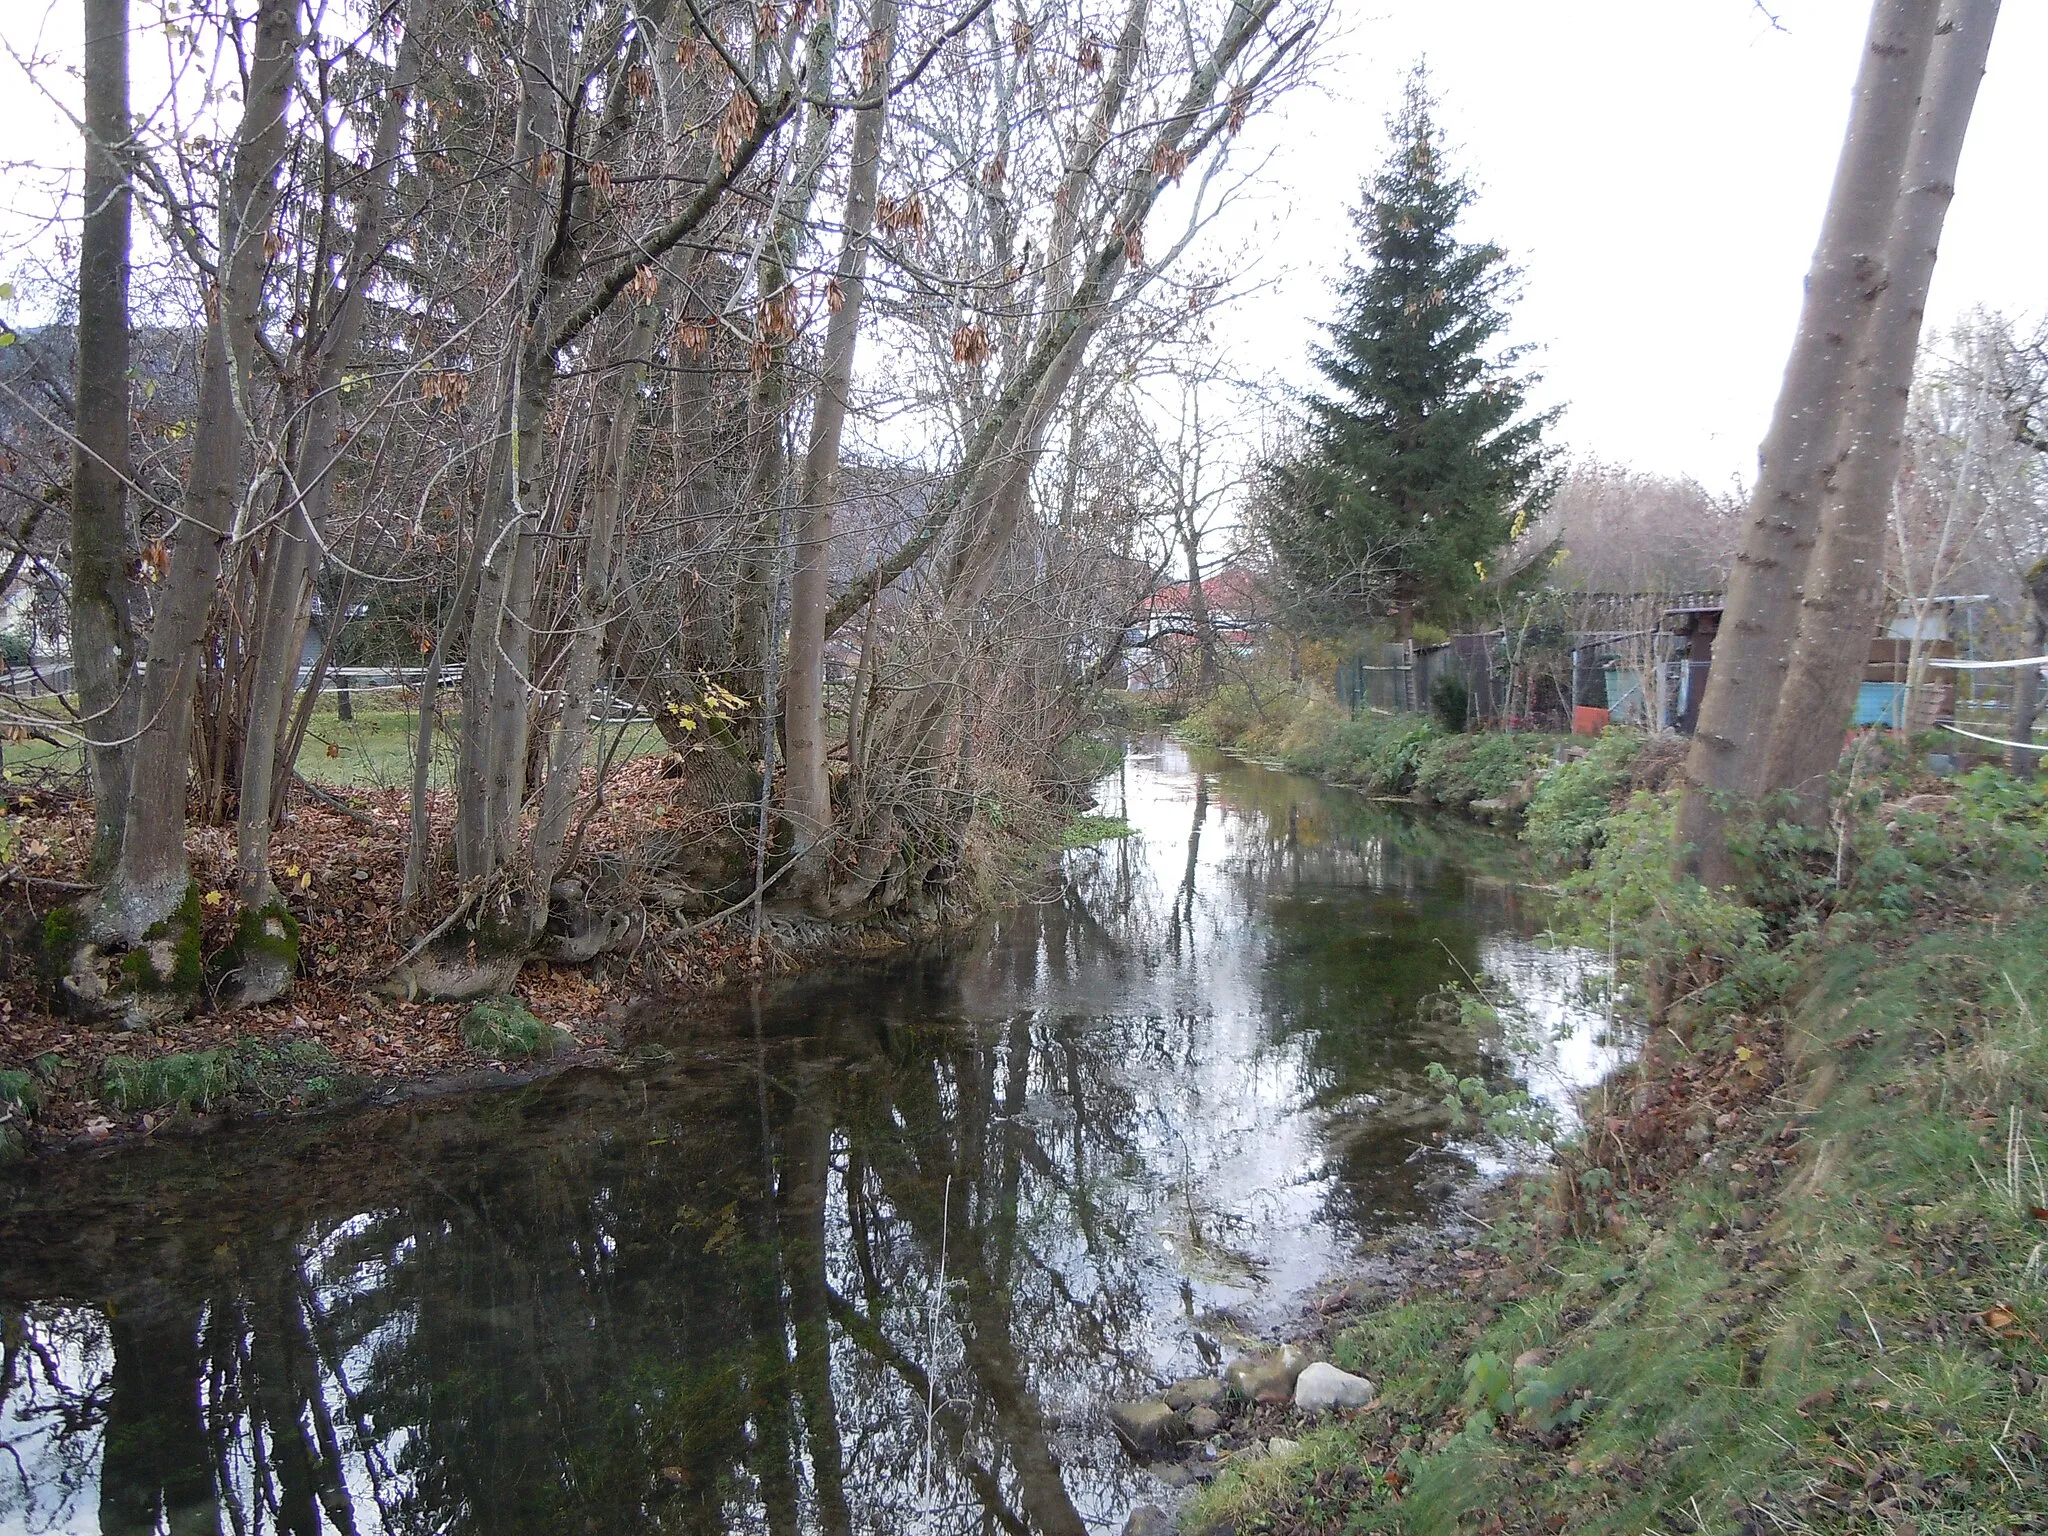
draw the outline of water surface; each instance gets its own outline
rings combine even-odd
[[[526,1089],[238,1132],[50,1166],[0,1186],[0,1532],[458,1532],[1072,1533],[1112,1530],[1157,1488],[1104,1431],[1101,1405],[1213,1365],[1239,1338],[1277,1331],[1373,1230],[1427,1217],[1505,1153],[1441,1129],[1424,1071],[1431,1061],[1554,1097],[1606,1066],[1586,956],[1549,947],[1511,845],[1284,774],[1153,744],[1133,750],[1102,796],[1137,835],[1072,855],[1045,897],[948,944],[886,963],[834,969],[707,1012],[652,1009],[642,1023],[674,1056],[635,1075],[583,1071]],[[1515,1030],[1463,1023],[1431,996],[1478,978],[1525,1023]]]

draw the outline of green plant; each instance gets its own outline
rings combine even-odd
[[[1068,849],[1083,848],[1132,836],[1135,830],[1127,820],[1117,817],[1082,814],[1073,818],[1062,834],[1061,847]]]
[[[237,1073],[231,1053],[223,1047],[195,1052],[170,1053],[144,1059],[126,1055],[110,1056],[103,1065],[102,1095],[110,1105],[124,1113],[170,1109],[207,1112],[224,1104],[235,1085]]]
[[[1448,733],[1461,734],[1468,728],[1470,707],[1470,693],[1464,679],[1454,672],[1445,672],[1436,678],[1429,690],[1429,705],[1437,724]]]
[[[1475,800],[1508,798],[1547,760],[1550,742],[1534,735],[1489,733],[1438,737],[1425,744],[1418,753],[1415,772],[1415,792],[1433,803],[1454,810],[1464,810]]]
[[[1282,688],[1254,688],[1242,682],[1222,685],[1203,706],[1185,718],[1178,733],[1193,743],[1262,754],[1273,752],[1306,703],[1302,696]]]
[[[0,1069],[0,1113],[13,1112],[25,1117],[33,1117],[40,1104],[40,1088],[36,1076],[30,1072],[16,1069]]]
[[[475,1050],[500,1060],[550,1054],[571,1042],[568,1032],[539,1020],[517,997],[490,997],[476,1003],[466,1015],[462,1027],[463,1040]]]
[[[1607,821],[1605,835],[1587,870],[1565,881],[1564,935],[1611,954],[1621,978],[1640,989],[1653,1019],[1661,1022],[1675,1002],[1703,1012],[1718,1006],[1760,1006],[1782,997],[1797,971],[1798,957],[1773,948],[1763,914],[1723,893],[1712,892],[1675,867],[1675,806],[1670,798],[1639,793]]]
[[[1543,862],[1555,866],[1583,863],[1604,839],[1607,820],[1615,808],[1616,797],[1628,787],[1630,769],[1641,750],[1643,738],[1635,732],[1609,728],[1582,756],[1562,764],[1539,780],[1528,808],[1523,838]]]
[[[1442,1103],[1456,1125],[1477,1125],[1502,1138],[1548,1145],[1555,1140],[1558,1128],[1555,1111],[1520,1089],[1494,1090],[1476,1075],[1459,1078],[1439,1062],[1429,1062],[1425,1068],[1425,1077],[1442,1095]]]

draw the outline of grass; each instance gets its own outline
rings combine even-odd
[[[352,1081],[339,1071],[332,1054],[316,1041],[293,1039],[270,1042],[244,1036],[231,1044],[200,1051],[167,1053],[147,1058],[124,1055],[109,1056],[102,1068],[101,1097],[120,1114],[175,1111],[209,1113],[237,1103],[257,1109],[273,1109],[288,1102],[323,1099],[338,1094]]]
[[[1800,960],[1781,1004],[1730,995],[1673,1014],[1677,1035],[1589,1110],[1592,1139],[1561,1149],[1558,1169],[1491,1211],[1490,1270],[1519,1284],[1428,1286],[1341,1334],[1334,1356],[1379,1383],[1380,1409],[1307,1434],[1299,1456],[1229,1471],[1195,1502],[1191,1529],[1296,1535],[1383,1532],[1988,1532],[2048,1528],[2048,1034],[2048,916],[2036,901],[2048,810],[2039,788],[1980,774],[1963,784],[1935,827],[1889,812],[1856,837],[1858,867],[1839,889],[1803,897],[1809,920],[1774,914],[1774,943]],[[1765,877],[1804,891],[1800,870],[1778,868]]]
[[[1324,697],[1279,688],[1254,692],[1240,683],[1221,687],[1178,730],[1189,741],[1276,759],[1289,769],[1381,795],[1412,795],[1425,802],[1462,813],[1476,800],[1509,800],[1551,771],[1569,738],[1530,732],[1446,732],[1425,714],[1350,714]]]
[[[392,698],[390,690],[367,694],[358,689],[352,720],[341,721],[329,697],[314,711],[296,767],[305,780],[332,788],[373,789],[410,789],[418,715],[411,709],[367,701]],[[5,778],[14,781],[32,780],[48,774],[75,775],[82,772],[82,752],[76,745],[32,740],[5,744]],[[615,749],[614,764],[666,748],[652,721],[634,720],[594,728],[587,755],[594,764],[604,751]],[[435,757],[430,769],[430,786],[445,789],[452,781],[454,743],[445,728],[437,731]],[[43,711],[57,717],[55,704],[42,700]],[[17,708],[31,701],[14,701]]]

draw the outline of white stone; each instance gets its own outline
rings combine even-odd
[[[1367,1379],[1344,1371],[1326,1362],[1316,1362],[1303,1369],[1295,1385],[1294,1399],[1296,1407],[1307,1413],[1324,1413],[1334,1409],[1362,1407],[1372,1401],[1375,1394],[1373,1384]]]

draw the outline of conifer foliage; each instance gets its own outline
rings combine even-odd
[[[1418,64],[1389,123],[1393,149],[1352,216],[1362,250],[1348,263],[1328,344],[1313,355],[1328,388],[1309,397],[1304,449],[1275,469],[1268,509],[1269,539],[1284,574],[1306,614],[1336,626],[1390,613],[1403,633],[1418,613],[1448,617],[1475,591],[1525,515],[1538,511],[1554,487],[1553,452],[1543,439],[1559,412],[1528,413],[1525,395],[1536,376],[1514,372],[1524,350],[1500,344],[1518,274],[1498,245],[1461,240],[1457,224],[1476,194],[1448,165],[1424,70]]]

